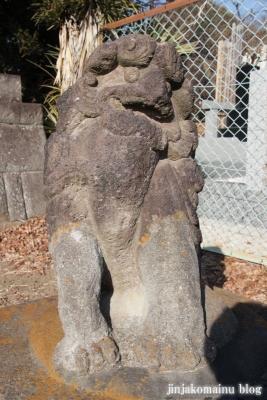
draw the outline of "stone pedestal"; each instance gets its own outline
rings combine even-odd
[[[267,342],[266,337],[267,333],[266,310],[263,306],[248,299],[217,289],[207,292],[207,310],[208,332],[214,339],[223,337],[227,328],[229,334],[235,322],[229,317],[228,311],[234,315],[234,321],[238,321],[239,331],[228,344],[222,343],[215,360],[204,367],[194,371],[180,372],[175,371],[158,373],[150,369],[142,368],[112,368],[84,377],[68,372],[64,378],[53,368],[52,357],[55,347],[64,335],[58,313],[56,298],[47,298],[29,303],[0,309],[0,361],[1,365],[0,384],[0,398],[11,400],[19,398],[40,399],[69,399],[82,400],[86,399],[109,400],[168,400],[172,399],[203,400],[209,398],[216,400],[228,399],[235,400],[259,399],[263,400],[267,399],[266,374]],[[239,394],[239,384],[261,389],[259,395]],[[224,394],[221,388],[234,388],[235,395]],[[233,309],[228,309],[226,304]],[[182,393],[182,388],[186,388]]]

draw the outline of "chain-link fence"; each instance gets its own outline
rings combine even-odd
[[[199,206],[198,210],[203,237],[203,246],[222,250],[231,254],[267,264],[267,39],[267,13],[265,0],[234,0],[206,1],[202,0],[179,8],[112,29],[104,29],[104,40],[114,40],[120,36],[132,33],[146,33],[158,41],[171,41],[181,53],[187,76],[194,84],[196,96],[193,118],[198,127],[199,137],[199,146],[195,156],[205,175],[205,187],[199,198]]]

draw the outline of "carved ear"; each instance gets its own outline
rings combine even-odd
[[[136,67],[143,68],[149,65],[154,53],[156,46],[156,42],[151,38],[145,35],[134,34],[125,36],[117,40],[118,48],[118,61],[121,66],[126,67]]]
[[[117,66],[117,42],[106,42],[98,47],[91,55],[88,60],[85,68],[84,73],[89,72],[89,71],[97,75],[107,74]]]
[[[156,64],[161,70],[165,78],[170,82],[179,83],[183,80],[184,74],[180,56],[179,55],[174,46],[170,43],[165,42],[163,43],[157,43],[157,45],[153,59],[153,64]]]

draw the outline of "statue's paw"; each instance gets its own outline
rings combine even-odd
[[[92,343],[91,348],[90,355],[92,361],[90,367],[90,374],[103,368],[103,366],[113,365],[117,364],[120,360],[120,355],[119,350],[116,344],[113,339],[108,336],[101,340],[96,343]]]
[[[96,372],[106,367],[116,365],[120,360],[119,350],[114,341],[108,335],[105,338],[95,343],[91,343],[90,345],[83,343],[71,343],[63,337],[62,341],[57,346],[53,358],[53,362],[55,367],[63,372],[66,371],[78,373],[81,375],[88,375]]]

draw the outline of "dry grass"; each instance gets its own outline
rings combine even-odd
[[[48,297],[56,294],[56,285],[53,270],[53,264],[52,259],[48,251],[48,242],[45,215],[30,220],[18,226],[12,227],[0,232],[0,307],[22,303],[42,297]]]

